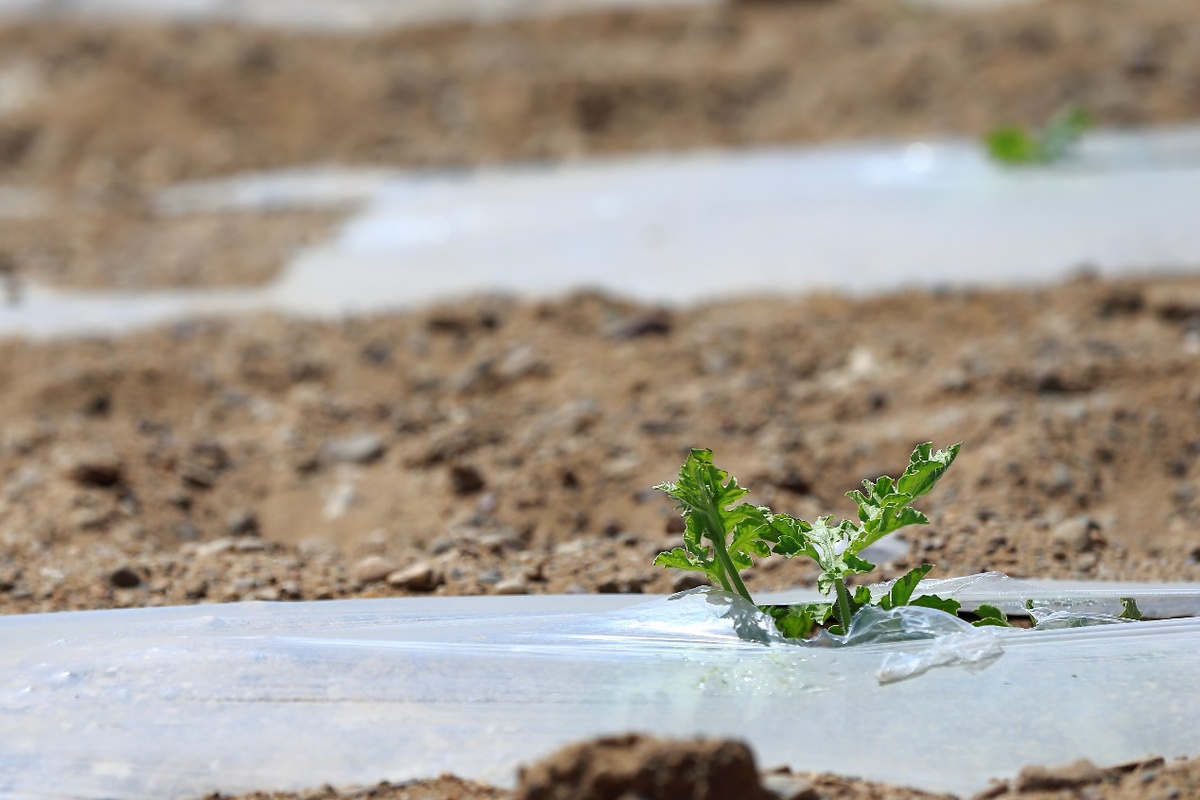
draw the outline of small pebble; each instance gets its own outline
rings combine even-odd
[[[622,340],[651,336],[665,336],[670,334],[673,328],[671,315],[666,310],[648,310],[629,316],[610,326],[608,333],[609,339]]]
[[[398,569],[394,563],[378,555],[372,555],[363,559],[356,564],[353,571],[354,578],[363,583],[371,583],[383,581],[387,578]]]
[[[455,548],[455,543],[453,539],[445,538],[439,538],[430,543],[429,548],[430,552],[435,555],[439,555],[450,551]]]
[[[233,550],[234,540],[228,537],[224,537],[198,545],[195,551],[197,556],[201,558],[208,558]]]
[[[1065,520],[1056,525],[1051,534],[1051,539],[1055,544],[1071,553],[1083,553],[1089,551],[1094,546],[1093,533],[1097,526],[1088,516],[1077,516]]]
[[[442,573],[432,565],[426,562],[417,562],[405,568],[394,571],[387,575],[386,579],[388,584],[392,587],[422,592],[430,592],[442,585],[445,581]]]
[[[386,444],[380,436],[368,432],[349,436],[327,440],[323,445],[321,451],[321,461],[328,464],[368,464],[380,459],[386,451]]]
[[[502,532],[482,534],[476,540],[479,547],[498,554],[506,550],[521,551],[526,550],[526,545],[519,537],[512,533]]]

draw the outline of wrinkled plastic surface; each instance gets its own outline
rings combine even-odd
[[[977,628],[955,616],[932,609],[917,607],[902,607],[889,610],[868,606],[856,614],[842,646],[854,646],[878,643],[923,642],[919,647],[899,649],[886,654],[874,674],[881,684],[891,683],[924,674],[934,667],[958,666],[974,670],[986,667],[1003,654],[1003,646],[996,628]]]
[[[762,764],[826,770],[932,789],[969,793],[1030,763],[1062,763],[1084,756],[1106,765],[1157,753],[1167,757],[1200,753],[1200,693],[1194,691],[1200,620],[1183,619],[1057,631],[991,632],[1003,654],[965,668],[940,668],[902,681],[881,683],[880,667],[928,652],[939,638],[838,647],[755,644],[737,636],[733,624],[759,624],[721,595],[692,594],[676,600],[605,597],[442,598],[209,606],[0,618],[0,794],[119,798],[196,796],[214,790],[282,789],[427,777],[446,772],[511,785],[516,766],[567,742],[599,734],[635,730],[678,736],[705,734],[741,737],[752,744]],[[1200,586],[1176,593],[1200,603]]]
[[[644,157],[566,165],[493,168],[461,173],[319,168],[242,176],[169,188],[158,200],[159,213],[273,211],[298,208],[337,208],[351,214],[334,237],[298,253],[275,283],[257,290],[105,295],[27,287],[21,306],[0,308],[0,333],[48,336],[97,331],[108,332],[177,320],[188,315],[259,310],[322,316],[381,312],[472,293],[501,292],[548,297],[588,286],[649,302],[688,303],[735,296],[832,290],[856,293],[945,285],[987,285],[1056,280],[1085,263],[1104,273],[1190,268],[1200,262],[1200,227],[1194,224],[1194,200],[1200,193],[1200,128],[1089,134],[1073,158],[1051,168],[1009,168],[990,163],[978,142],[893,143]]]

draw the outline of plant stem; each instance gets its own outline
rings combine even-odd
[[[717,561],[722,568],[724,573],[723,578],[727,577],[734,591],[750,603],[754,602],[729,554],[725,541],[725,535],[724,526],[711,515],[706,515],[711,534],[708,538],[712,542]],[[725,588],[729,590],[730,586],[726,584]]]
[[[727,572],[719,562],[716,567],[718,567],[717,574],[721,587],[725,591],[730,592],[734,591],[727,577]]]
[[[835,579],[835,587],[837,595],[837,602],[838,616],[842,631],[843,636],[849,633],[849,629],[851,614],[848,590],[843,578],[839,577]]]

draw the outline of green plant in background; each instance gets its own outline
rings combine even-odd
[[[928,523],[928,518],[910,504],[930,492],[958,455],[960,443],[935,452],[930,442],[915,447],[906,470],[897,480],[886,476],[863,482],[863,489],[847,493],[858,505],[857,521],[845,520],[835,523],[830,515],[810,522],[739,501],[749,492],[726,472],[714,466],[711,450],[692,449],[675,482],[654,487],[674,498],[685,519],[684,545],[659,554],[654,563],[662,567],[700,571],[715,584],[754,603],[739,572],[751,566],[754,558],[776,553],[788,557],[807,556],[819,565],[818,590],[831,599],[827,602],[792,605],[759,605],[759,609],[772,616],[784,637],[808,638],[818,626],[828,625],[831,634],[846,634],[853,615],[867,604],[887,609],[908,605],[936,608],[953,614],[959,612],[959,602],[930,595],[913,597],[914,590],[934,565],[924,563],[897,579],[887,593],[874,598],[866,585],[850,589],[847,579],[871,572],[875,567],[861,556],[863,550],[886,536],[908,526]],[[1007,625],[1007,618],[995,607],[983,606],[975,611],[975,625]]]
[[[992,158],[1002,163],[1012,165],[1029,165],[1054,163],[1066,156],[1079,139],[1094,124],[1090,112],[1081,108],[1069,108],[1055,114],[1043,128],[1032,132],[1020,127],[1007,126],[994,129],[984,137],[988,152]]]
[[[1143,619],[1142,613],[1138,607],[1134,598],[1128,597],[1119,599],[1122,604],[1122,610],[1118,618],[1138,621]]]

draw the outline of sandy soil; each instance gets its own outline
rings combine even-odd
[[[924,504],[934,524],[913,536],[913,554],[883,568],[885,576],[929,558],[947,575],[997,569],[1019,576],[1200,580],[1195,458],[1200,446],[1200,280],[1186,278],[1108,283],[1084,279],[1036,291],[915,293],[854,301],[835,297],[743,301],[672,313],[589,293],[546,303],[487,297],[422,312],[335,324],[254,318],[182,324],[109,342],[1,343],[0,542],[12,565],[0,609],[25,611],[209,600],[341,597],[402,591],[383,579],[417,563],[438,574],[421,588],[456,594],[502,591],[670,591],[673,577],[648,565],[653,554],[671,543],[677,516],[651,486],[674,475],[689,446],[706,446],[763,501],[804,516],[851,510],[842,494],[864,477],[901,470],[915,441],[966,441],[963,454],[944,486]],[[802,564],[769,560],[751,575],[754,587],[785,587],[812,578]],[[102,578],[120,567],[141,576],[133,589]]]
[[[943,576],[996,569],[1018,576],[1200,580],[1196,457],[1200,450],[1200,278],[1166,276],[1115,282],[1081,276],[1063,285],[1023,291],[939,291],[867,299],[778,297],[669,312],[587,292],[547,303],[488,296],[406,314],[331,324],[268,318],[189,322],[120,339],[40,343],[0,340],[0,613],[259,599],[284,600],[434,593],[666,592],[688,584],[649,563],[678,537],[671,504],[648,487],[673,476],[689,446],[706,446],[764,502],[803,516],[850,511],[842,494],[864,477],[900,470],[915,441],[966,442],[959,462],[925,506],[934,524],[912,536],[910,554],[881,567],[882,578],[929,559]],[[1086,105],[1106,124],[1200,120],[1200,7],[1191,0],[1058,0],[970,17],[911,11],[881,1],[841,0],[820,3],[748,3],[716,10],[610,14],[486,27],[454,26],[352,39],[207,28],[83,28],[59,23],[0,28],[0,183],[48,190],[53,215],[0,219],[0,271],[86,288],[245,285],[267,281],[285,255],[337,224],[336,215],[154,217],[150,193],[176,180],[324,160],[443,167],[660,149],[981,131],[1001,121],[1040,121],[1067,102]],[[1045,782],[1013,786],[1029,796],[1188,797],[1200,791],[1194,763],[1134,767],[1048,793]],[[448,779],[345,796],[483,798],[509,794]],[[902,790],[810,775],[807,797],[907,797]],[[793,587],[814,578],[803,565],[767,559],[748,578],[752,589]]]

